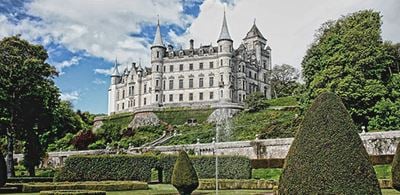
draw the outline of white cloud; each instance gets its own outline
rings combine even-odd
[[[105,0],[93,1],[71,0],[65,0],[61,2],[52,0],[35,0],[26,4],[26,10],[27,14],[39,17],[42,21],[34,21],[27,19],[23,19],[16,25],[9,22],[4,16],[0,15],[0,37],[21,33],[23,38],[33,41],[40,37],[44,40],[42,43],[46,44],[54,41],[63,45],[71,51],[84,50],[89,54],[95,56],[111,61],[117,57],[122,62],[131,62],[140,58],[144,59],[144,64],[149,64],[149,42],[143,37],[132,37],[131,34],[141,33],[143,24],[156,24],[158,13],[160,17],[161,24],[174,24],[182,27],[191,22],[193,18],[183,14],[183,6],[179,0],[166,1],[162,0],[153,0],[149,1],[137,0],[128,1],[126,0],[117,0],[109,1]]]
[[[68,101],[75,101],[79,99],[80,95],[78,92],[79,91],[71,91],[73,92],[65,93],[61,93],[60,98],[61,100]]]
[[[83,58],[76,56],[72,57],[71,59],[60,62],[51,63],[56,67],[56,68],[60,75],[64,74],[65,73],[61,70],[64,68],[69,67],[75,65],[77,65],[80,61]]]
[[[196,45],[213,43],[215,46],[221,27],[224,7],[226,7],[226,12],[229,30],[234,42],[234,46],[238,47],[244,37],[253,24],[254,18],[259,29],[268,40],[268,44],[272,47],[272,58],[273,64],[278,64],[287,63],[300,68],[301,61],[310,43],[312,42],[315,31],[319,28],[321,24],[329,20],[334,20],[343,15],[363,9],[373,9],[380,12],[383,16],[383,31],[382,35],[385,40],[391,40],[395,42],[400,42],[400,26],[397,19],[400,18],[400,1],[396,0],[379,1],[371,0],[338,0],[334,1],[322,0],[306,0],[300,1],[284,0],[276,1],[254,0],[236,0],[233,4],[225,5],[219,0],[207,0],[200,6],[200,14],[186,31],[183,36],[177,36],[173,31],[169,32],[169,36],[178,44],[182,44],[187,47],[189,39],[194,39]]]
[[[96,79],[91,82],[98,85],[102,85],[106,84],[106,81],[96,78]]]

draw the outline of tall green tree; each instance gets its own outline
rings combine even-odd
[[[275,98],[288,96],[293,94],[296,88],[300,85],[297,81],[300,75],[299,71],[294,67],[290,65],[286,64],[281,64],[283,65],[275,65],[272,70],[271,75],[271,80],[273,95]]]
[[[0,131],[7,136],[7,171],[9,176],[14,176],[13,148],[15,139],[26,141],[26,147],[33,147],[39,150],[41,147],[36,137],[52,126],[54,120],[52,108],[57,107],[59,103],[59,89],[54,85],[53,78],[58,75],[54,67],[45,62],[48,57],[47,53],[43,46],[31,44],[17,36],[4,38],[0,42],[0,80],[0,119],[1,127]],[[31,162],[32,166],[38,162]],[[26,148],[28,152],[32,150]]]
[[[303,75],[307,89],[305,101],[306,105],[320,93],[326,91],[330,91],[334,92],[342,98],[343,102],[357,125],[368,125],[368,119],[374,115],[373,108],[380,99],[390,96],[390,92],[387,86],[393,75],[398,72],[396,46],[389,43],[383,43],[381,35],[381,15],[377,12],[370,10],[361,11],[342,17],[335,21],[326,22],[317,32],[314,41],[302,61]]]

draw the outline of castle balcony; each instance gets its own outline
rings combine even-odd
[[[219,81],[218,84],[219,87],[224,87],[224,82],[223,81]]]
[[[157,92],[161,91],[161,86],[155,86],[154,88],[155,92]]]

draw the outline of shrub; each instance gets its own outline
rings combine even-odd
[[[219,179],[218,182],[218,186],[220,190],[226,190],[241,189],[262,190],[271,190],[275,186],[278,184],[277,181],[268,180],[264,180],[246,179],[245,180],[241,179],[240,180],[234,179]],[[199,185],[198,190],[215,190],[215,183],[216,185],[215,179],[203,179],[199,180]]]
[[[6,163],[3,155],[1,151],[0,152],[0,187],[4,186],[6,182],[7,178],[7,172]]]
[[[298,132],[290,148],[285,161],[284,169],[279,182],[279,194],[381,194],[376,176],[373,168],[370,162],[366,151],[349,114],[338,96],[332,93],[322,93],[314,102],[305,115],[304,119]]]
[[[392,184],[393,188],[399,191],[400,191],[400,142],[397,146],[396,152],[392,163]]]
[[[9,177],[7,181],[10,183],[22,183],[39,182],[51,182],[53,181],[53,177]]]
[[[111,191],[117,191],[140,190],[144,190],[148,189],[148,184],[143,182],[131,181],[100,181],[96,182],[92,181],[87,182],[58,182],[36,183],[24,183],[22,186],[22,192],[27,193],[55,190],[90,190]]]
[[[186,195],[190,194],[198,187],[199,183],[197,174],[195,170],[189,157],[185,151],[181,151],[175,163],[173,171],[172,179],[172,185],[178,190],[181,195]]]
[[[68,157],[65,162],[65,166],[62,168],[60,173],[54,178],[58,181],[93,181],[116,180],[128,180],[149,181],[151,177],[151,169],[157,165],[157,158],[152,155],[96,155],[88,156],[79,155]]]
[[[96,137],[91,130],[87,130],[89,131],[82,131],[77,134],[73,139],[71,143],[77,150],[87,150],[89,145],[95,142],[96,141]]]
[[[42,191],[38,194],[43,195],[106,195],[106,192],[104,191],[98,191],[80,190],[55,190],[53,191]]]
[[[224,179],[251,179],[251,164],[250,160],[246,157],[242,156],[236,156],[220,155],[218,160],[219,164],[219,178]],[[190,156],[191,160],[199,178],[205,179],[208,178],[215,178],[215,156]],[[163,171],[163,183],[170,183],[173,169],[177,156],[175,155],[160,155],[159,165]]]

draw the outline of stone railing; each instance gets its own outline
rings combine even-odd
[[[47,161],[42,164],[49,164],[53,166],[58,166],[63,164],[65,158],[71,155],[76,155],[81,154],[85,155],[104,154],[114,154],[120,152],[131,154],[141,154],[147,151],[157,151],[166,154],[173,154],[183,149],[192,151],[197,155],[213,155],[215,146],[218,154],[233,155],[240,155],[249,157],[251,159],[284,159],[286,156],[293,140],[293,138],[280,138],[278,139],[257,139],[250,141],[220,142],[222,143],[202,143],[183,145],[164,146],[144,147],[134,147],[124,151],[110,150],[105,149],[101,150],[72,151],[64,152],[49,152]],[[394,155],[398,144],[400,140],[400,131],[388,131],[386,132],[381,132],[361,133],[360,136],[369,155],[372,156],[377,156]],[[22,161],[22,155],[17,153],[14,157]]]

